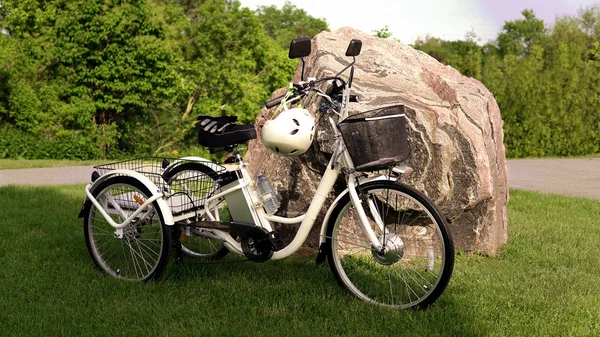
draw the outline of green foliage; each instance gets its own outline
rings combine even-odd
[[[139,155],[195,152],[195,122],[198,115],[236,115],[241,123],[252,122],[264,102],[274,90],[286,84],[297,63],[286,58],[286,52],[290,39],[301,36],[312,37],[328,27],[324,20],[315,18],[288,2],[282,7],[261,6],[255,12],[241,7],[238,1],[201,0],[1,0],[0,15],[0,63],[0,157],[88,159]],[[507,154],[512,157],[584,155],[600,152],[600,5],[581,10],[577,16],[563,16],[550,28],[530,10],[524,10],[522,19],[506,22],[496,40],[481,46],[474,31],[468,32],[464,41],[448,41],[431,37],[416,42],[414,46],[467,75],[480,80],[494,93],[503,115]],[[383,38],[392,37],[386,26],[373,34]]]
[[[50,159],[86,159],[99,157],[101,154],[95,142],[89,137],[75,131],[64,131],[59,133],[52,140],[48,140],[42,137],[38,137],[27,132],[22,131],[9,124],[2,124],[0,127],[0,158],[27,158]]]
[[[523,19],[506,22],[496,41],[480,46],[473,41],[447,41],[429,37],[424,41],[417,41],[415,48],[425,51],[443,63],[451,65],[464,74],[481,80],[495,96],[500,108],[504,122],[505,143],[509,157],[571,156],[600,153],[600,53],[600,7],[591,7],[581,11],[577,17],[567,16],[557,19],[552,28],[546,28],[543,21],[537,18],[531,9],[523,11]]]
[[[288,60],[283,50],[278,49],[273,40],[268,38],[259,20],[254,13],[247,8],[240,8],[237,2],[227,6],[221,0],[208,0],[196,8],[195,17],[190,19],[184,34],[185,40],[182,46],[184,59],[188,62],[189,67],[185,77],[197,92],[196,109],[203,114],[237,115],[242,122],[252,122],[258,112],[257,104],[267,98],[274,89],[283,86],[286,80],[281,76],[291,74],[296,63]]]
[[[392,34],[389,30],[389,28],[386,24],[384,27],[378,30],[374,30],[373,32],[376,37],[383,38],[388,38],[392,36]]]
[[[197,1],[168,2],[164,5],[158,4],[158,10],[170,25],[169,39],[178,51],[181,58],[179,73],[180,79],[176,93],[172,99],[174,110],[170,111],[171,123],[163,129],[165,133],[157,147],[160,152],[172,148],[176,144],[184,145],[193,144],[196,138],[194,127],[198,115],[235,115],[241,123],[253,122],[262,104],[275,89],[284,85],[295,69],[295,62],[288,59],[283,49],[279,48],[273,39],[267,36],[257,16],[247,8],[241,8],[238,2],[228,4],[220,0]]]
[[[400,40],[396,38],[392,38],[392,33],[387,25],[384,26],[384,27],[378,30],[374,30],[372,31],[374,35],[375,36],[381,38],[388,39],[386,38],[391,38],[396,41],[399,42],[400,42]]]
[[[522,55],[529,54],[532,50],[533,46],[542,42],[545,36],[545,28],[543,20],[537,18],[532,10],[525,10],[521,12],[524,18],[512,21],[505,22],[503,29],[497,38],[499,51],[500,51],[501,55]]]
[[[5,112],[2,117],[21,130],[51,143],[75,134],[85,138],[97,148],[91,155],[95,156],[99,153],[107,155],[113,146],[120,145],[124,150],[131,151],[131,145],[123,131],[134,125],[145,124],[136,131],[144,131],[145,144],[158,123],[149,120],[148,115],[157,114],[156,107],[166,98],[172,95],[177,77],[172,65],[174,57],[172,52],[164,44],[164,30],[145,6],[145,1],[129,1],[117,2],[110,0],[40,2],[30,0],[22,1],[3,1],[8,11],[3,23],[11,37],[3,36],[3,44],[14,45],[8,56],[15,61],[4,64],[7,87],[2,98]],[[82,146],[81,142],[73,141],[73,147]]]
[[[6,131],[28,140],[18,144],[1,144],[0,157],[67,158],[115,157],[184,151],[195,143],[194,124],[198,115],[236,115],[242,123],[253,121],[262,104],[276,88],[283,86],[295,69],[295,62],[287,59],[285,51],[267,34],[261,22],[266,16],[259,16],[236,2],[228,3],[221,0],[61,0],[49,1],[27,0],[3,0],[0,9],[0,25],[8,34],[0,34],[0,122]],[[294,15],[297,23],[287,22],[286,28],[290,29],[298,25],[298,32],[313,34],[324,21],[311,17],[288,3],[280,12],[275,7],[268,10],[269,15]],[[44,146],[37,146],[37,142],[54,145],[66,154],[55,155]],[[57,145],[70,141],[72,146]]]
[[[307,14],[304,10],[292,5],[290,1],[286,1],[283,7],[279,9],[275,6],[259,6],[256,12],[259,19],[263,25],[267,35],[274,39],[281,47],[287,50],[292,39],[299,37],[307,37],[311,38],[321,32],[330,30],[327,23],[323,18],[315,18]]]
[[[509,155],[515,157],[582,155],[600,152],[600,136],[598,84],[600,84],[599,61],[595,59],[598,43],[597,39],[583,32],[580,18],[564,17],[556,21],[554,25],[545,35],[532,38],[516,37],[512,46],[523,46],[516,54],[503,55],[502,71],[505,79],[491,78],[483,80],[495,94],[505,121],[505,139]],[[526,20],[537,22],[534,17],[526,16]],[[536,36],[539,26],[529,25],[536,27]],[[499,47],[501,56],[503,51]],[[529,41],[526,45],[523,41]]]
[[[446,41],[438,38],[430,37],[426,37],[425,40],[417,40],[413,47],[426,52],[431,56],[435,58],[441,63],[451,65],[465,75],[479,79],[481,79],[482,67],[482,47],[478,46],[474,40],[468,41]]]

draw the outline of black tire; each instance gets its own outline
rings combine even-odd
[[[445,221],[437,207],[424,194],[409,186],[401,183],[385,181],[375,181],[360,186],[359,191],[363,201],[363,206],[378,240],[386,242],[386,252],[382,254],[375,251],[363,231],[349,196],[343,197],[333,211],[326,232],[326,241],[329,265],[338,283],[362,300],[389,307],[401,309],[424,309],[436,300],[443,292],[451,277],[454,264],[454,250],[452,240]],[[378,212],[387,230],[383,239],[384,231],[376,224],[374,214]],[[368,200],[372,201],[370,208]]]
[[[213,189],[202,188],[202,195],[188,195],[193,201],[204,199],[211,196],[218,186],[216,182],[218,175],[213,169],[201,163],[195,162],[187,162],[180,164],[176,164],[163,172],[163,178],[171,188],[177,192],[186,188],[182,185],[189,181],[193,181],[197,183],[199,173],[206,176],[201,179],[205,186],[211,180],[213,185]],[[199,229],[191,227],[187,228],[183,223],[181,230],[182,235],[181,237],[182,251],[185,255],[199,259],[210,260],[220,260],[230,252],[220,241],[203,237],[198,235]],[[178,178],[183,177],[183,179]]]
[[[119,237],[119,231],[114,229],[100,213],[94,204],[87,208],[87,212],[84,216],[84,232],[87,249],[96,267],[114,277],[126,280],[143,281],[160,278],[168,264],[172,239],[171,230],[164,222],[163,215],[156,200],[134,220],[131,224],[124,228]],[[126,215],[133,213],[139,204],[153,195],[148,188],[136,179],[128,176],[114,176],[101,183],[92,194],[118,224],[125,220],[114,208],[109,206],[108,198],[112,198],[122,209]]]

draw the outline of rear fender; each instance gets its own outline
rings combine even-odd
[[[90,191],[93,195],[95,191],[102,183],[115,176],[129,176],[135,178],[141,183],[154,195],[162,192],[159,189],[152,181],[142,174],[132,170],[120,169],[118,170],[111,171],[99,177],[96,181],[91,184]],[[159,198],[155,201],[157,204],[159,209],[163,215],[164,223],[170,226],[174,224],[173,216],[169,207],[164,198]],[[87,214],[93,202],[86,197],[85,201],[79,214],[79,218],[81,218]]]
[[[175,160],[166,167],[164,169],[165,172],[170,170],[174,168],[183,162],[185,163],[190,162],[197,162],[211,169],[216,172],[220,172],[222,169],[224,167],[207,159],[201,157],[193,156],[189,156],[185,157],[179,158]]]

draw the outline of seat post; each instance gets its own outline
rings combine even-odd
[[[240,154],[244,149],[243,147],[235,145],[233,145],[225,148],[224,150],[231,154],[231,155],[224,160],[224,164],[230,164],[243,162],[243,158]]]

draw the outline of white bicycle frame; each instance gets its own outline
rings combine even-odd
[[[116,170],[107,175],[103,176],[93,184],[86,186],[86,196],[97,208],[119,235],[130,222],[142,213],[146,206],[155,201],[164,215],[165,224],[170,226],[180,221],[191,223],[190,219],[198,215],[205,215],[210,221],[220,221],[219,215],[222,200],[241,190],[242,198],[237,199],[236,204],[227,205],[231,209],[235,207],[248,207],[251,219],[247,219],[244,223],[252,222],[269,232],[274,231],[271,222],[287,224],[301,224],[291,243],[282,249],[273,253],[272,260],[282,259],[291,255],[299,249],[308,236],[320,211],[333,187],[343,167],[347,169],[346,181],[348,188],[337,197],[329,208],[322,225],[320,240],[323,244],[328,221],[333,209],[342,196],[348,194],[360,220],[364,232],[374,249],[378,251],[383,250],[383,245],[375,234],[364,209],[356,188],[357,184],[377,180],[387,180],[396,181],[396,177],[383,175],[367,178],[362,178],[360,173],[355,171],[353,162],[346,148],[341,135],[332,117],[327,116],[335,138],[335,150],[328,164],[313,198],[306,213],[297,217],[289,218],[266,214],[251,175],[247,168],[247,164],[240,158],[239,167],[237,171],[238,179],[236,184],[232,183],[216,190],[216,194],[206,200],[203,210],[179,215],[174,217],[165,201],[163,193],[155,193],[135,211],[129,215],[121,211],[119,205],[115,202],[108,201],[121,215],[124,220],[121,224],[116,223],[93,196],[91,190],[102,181],[113,175],[118,174],[131,176],[139,180],[151,191],[158,191],[154,184],[140,173],[130,170]],[[241,245],[226,231],[208,228],[201,231],[201,235],[209,238],[221,240],[228,249],[242,255],[244,254]],[[367,204],[376,224],[382,233],[387,232],[372,200],[368,200]],[[349,90],[346,88],[343,94],[343,105],[339,117],[344,118],[347,114]],[[397,167],[392,170],[400,177],[407,168],[401,168]],[[319,95],[328,98],[331,104],[331,99],[326,95],[318,91]],[[202,158],[189,157],[183,159],[189,159],[193,160]],[[201,160],[208,165],[212,164]],[[292,103],[294,99],[286,103]]]
[[[238,174],[238,185],[221,191],[208,199],[205,204],[204,213],[211,221],[218,221],[218,211],[214,208],[216,204],[229,194],[241,189],[255,224],[265,229],[270,233],[273,229],[270,222],[288,224],[295,224],[300,223],[300,227],[291,243],[281,250],[274,252],[272,259],[282,259],[291,255],[299,249],[306,239],[319,213],[334,185],[342,168],[354,168],[353,164],[333,119],[329,116],[329,121],[335,134],[335,150],[329,162],[313,198],[306,213],[297,217],[289,218],[266,214],[264,210],[250,173],[247,168],[247,164],[240,160]],[[351,169],[346,178],[350,198],[358,213],[364,231],[375,250],[382,250],[382,244],[372,229],[357,192],[356,185],[360,174]],[[241,245],[226,232],[218,230],[212,230],[215,235],[223,240],[228,249],[243,255]],[[383,221],[378,217],[374,217],[378,226],[383,232],[384,228]],[[380,176],[367,180],[389,179],[396,180],[386,176]],[[324,221],[322,231],[322,241],[326,221]],[[335,202],[329,210],[328,215],[335,206]],[[374,205],[370,205],[371,210],[374,215]]]

